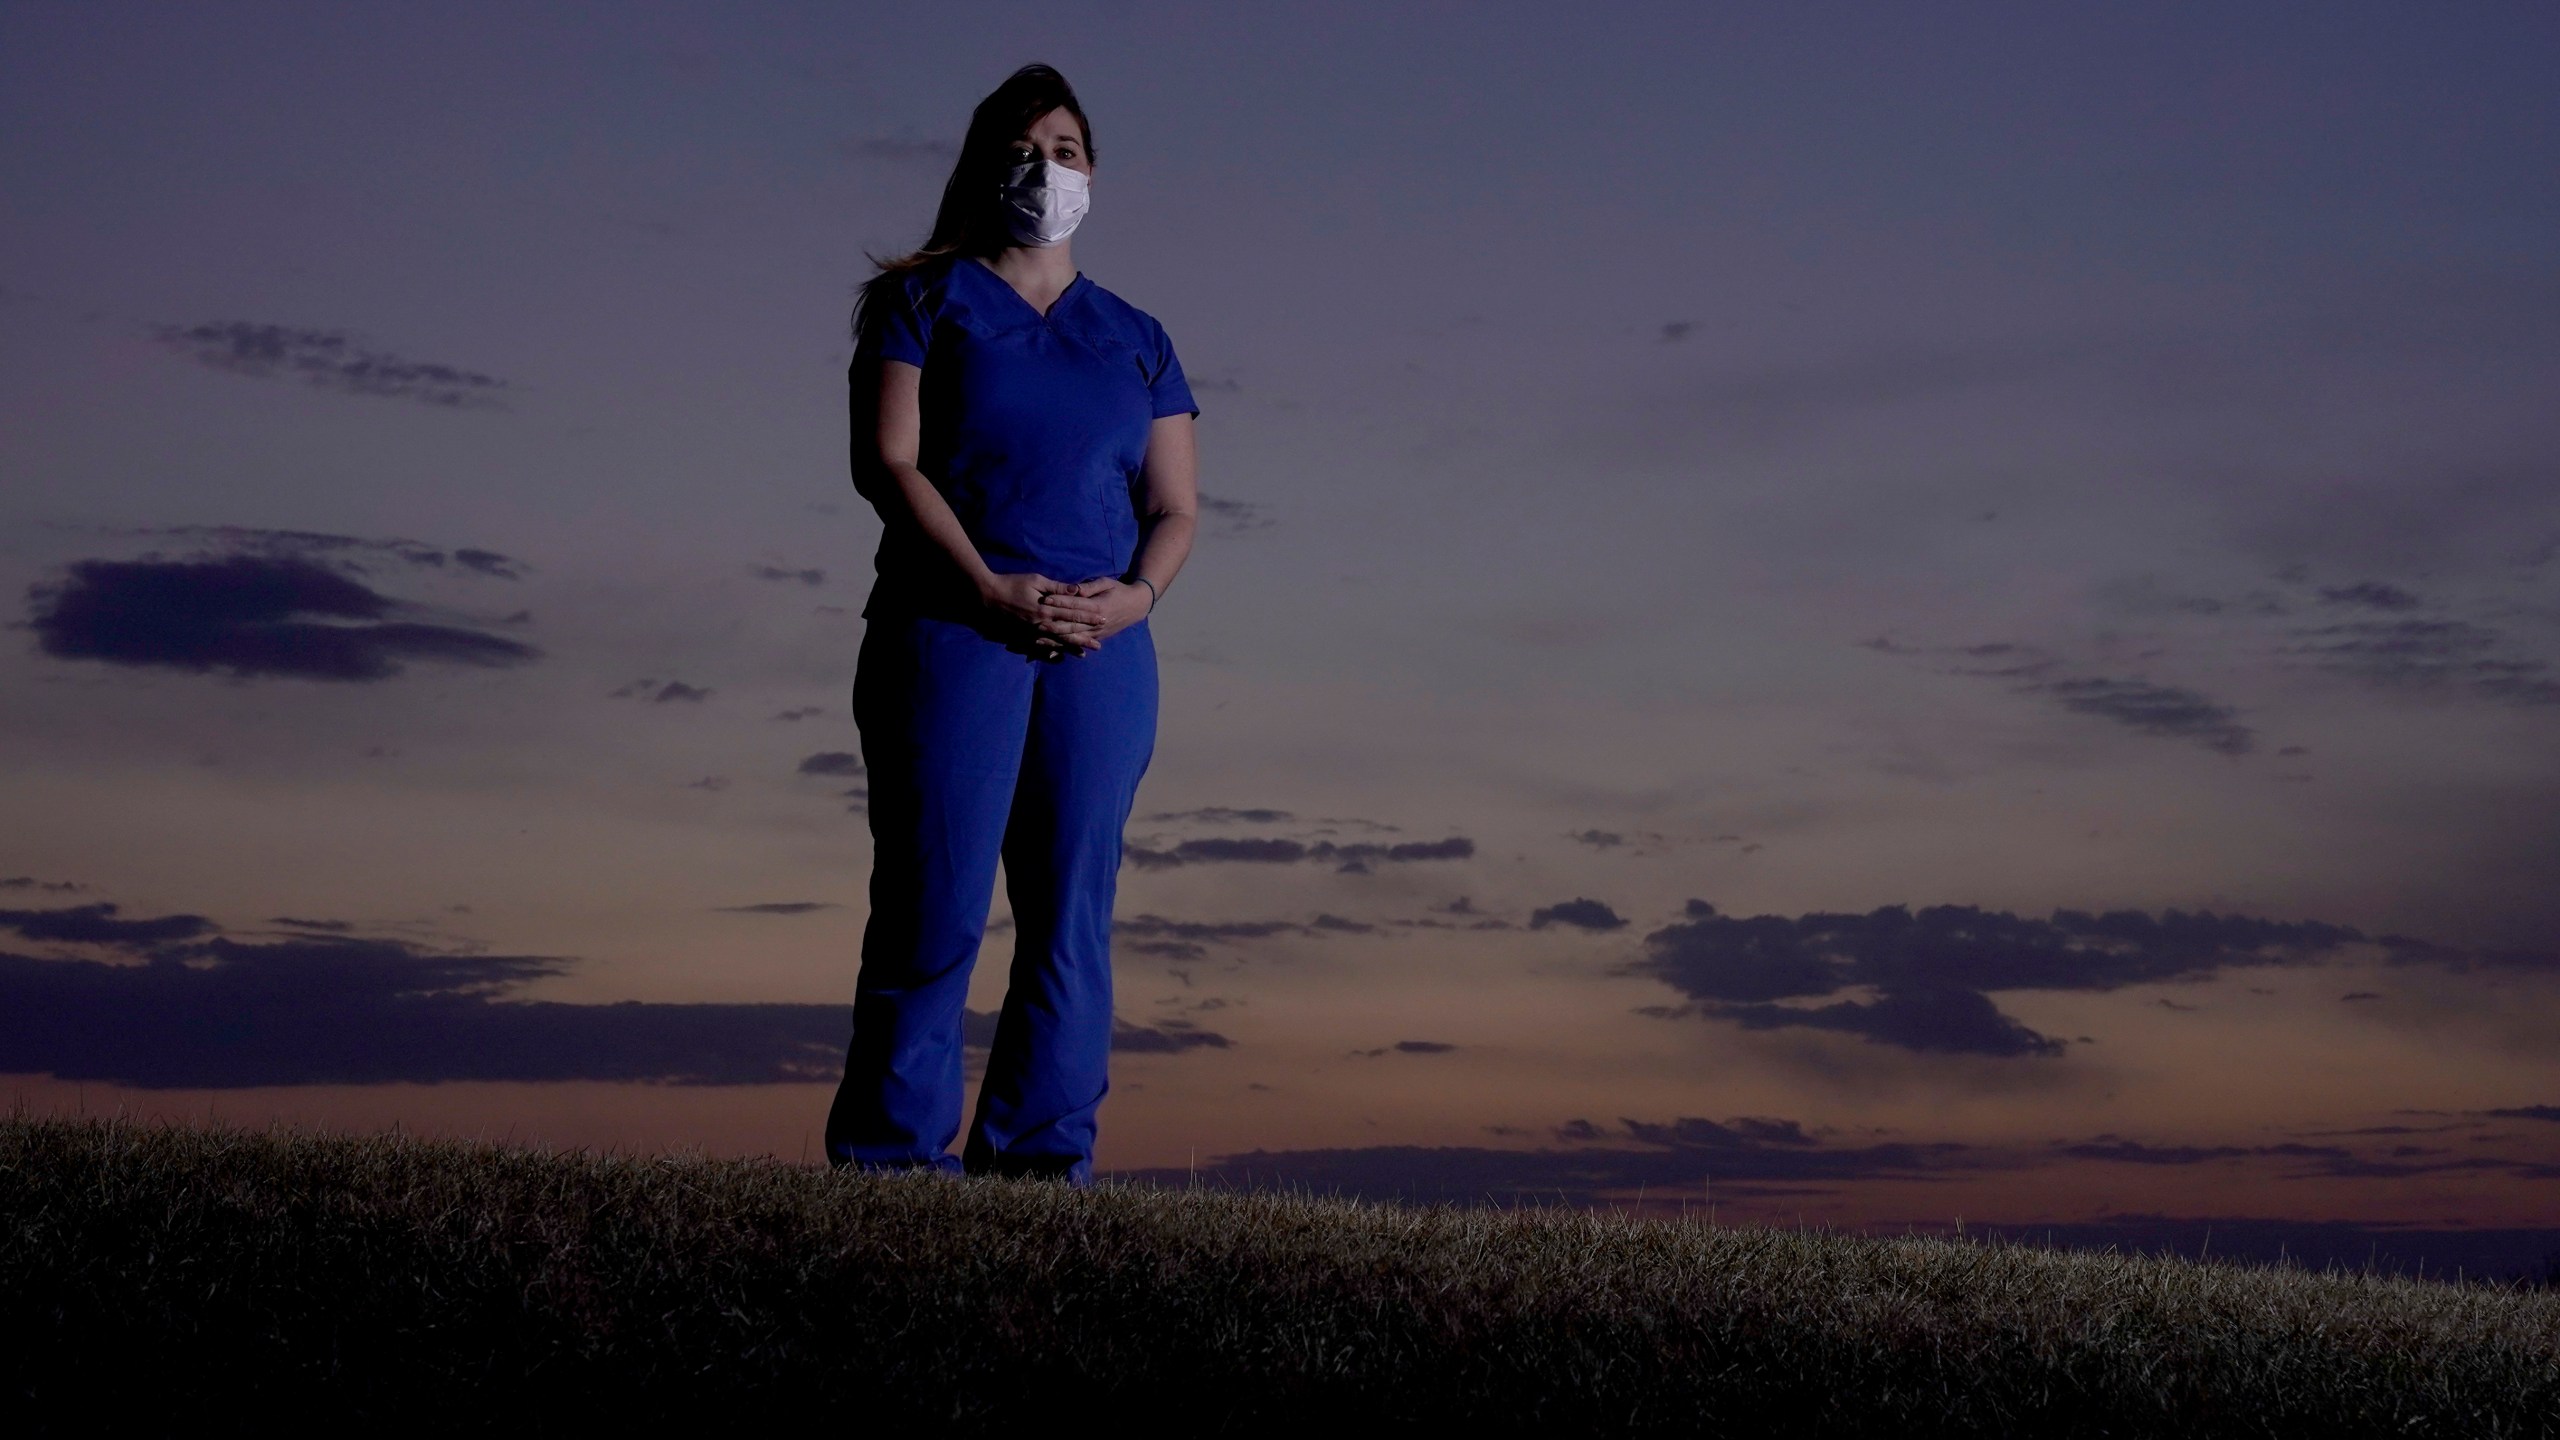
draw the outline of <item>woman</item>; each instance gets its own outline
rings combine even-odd
[[[1069,238],[1084,215],[1094,160],[1089,127],[1073,92],[1055,70],[1035,64],[1018,71],[977,107],[925,247],[886,263],[862,289],[852,372],[854,481],[885,522],[853,696],[869,788],[874,867],[846,1070],[827,1122],[827,1152],[836,1166],[1047,1176],[1087,1184],[1113,1028],[1110,937],[1123,830],[1154,745],[1158,674],[1147,617],[1186,559],[1196,526],[1192,395],[1162,327],[1074,269]],[[961,1126],[964,1000],[1002,857],[1015,924],[1016,956],[962,1157],[947,1153]]]

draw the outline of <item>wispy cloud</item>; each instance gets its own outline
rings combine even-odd
[[[352,574],[370,574],[376,562],[388,560],[437,572],[461,572],[507,580],[520,579],[528,563],[500,552],[474,547],[444,547],[399,537],[363,537],[327,532],[221,525],[107,527],[106,533],[140,538],[185,540],[206,548],[192,559],[228,553],[312,558]],[[168,558],[155,552],[139,558],[157,560]]]
[[[640,677],[610,692],[607,698],[624,699],[639,699],[655,704],[680,703],[697,703],[707,699],[714,693],[712,688],[692,685],[675,679],[661,681],[654,677]]]
[[[1202,823],[1287,823],[1297,818],[1289,811],[1264,807],[1249,807],[1209,806],[1183,811],[1154,812],[1144,818],[1149,823],[1197,822]]]
[[[2111,721],[2144,734],[2195,741],[2207,749],[2230,755],[2248,754],[2255,746],[2254,732],[2238,720],[2236,708],[2215,702],[2192,689],[2135,678],[2067,674],[2057,659],[2008,642],[1993,642],[1957,647],[1962,655],[1992,663],[1949,667],[1948,673],[2013,680],[2016,692],[2047,697],[2071,711]]]
[[[1341,844],[1329,841],[1305,842],[1282,838],[1209,838],[1186,839],[1168,848],[1153,848],[1133,843],[1124,846],[1124,859],[1141,869],[1162,870],[1200,864],[1229,863],[1295,864],[1303,862],[1326,863],[1348,873],[1363,873],[1374,865],[1467,859],[1475,853],[1474,841],[1465,837],[1451,837],[1438,841],[1383,844],[1364,842]]]
[[[1235,920],[1213,921],[1179,920],[1152,913],[1116,917],[1113,926],[1116,946],[1126,952],[1181,962],[1206,959],[1209,946],[1229,946],[1240,942],[1283,936],[1312,936],[1378,933],[1378,925],[1323,913],[1306,922],[1279,920]]]
[[[1266,505],[1203,493],[1196,498],[1207,533],[1223,536],[1236,536],[1268,528],[1277,523]]]
[[[2451,618],[2404,618],[2391,620],[2359,620],[2293,628],[2294,643],[2278,649],[2291,665],[2347,675],[2380,688],[2407,692],[2468,693],[2499,702],[2532,707],[2560,705],[2560,682],[2546,661],[2498,655],[2506,638],[2494,628]]]
[[[163,324],[153,327],[152,338],[207,366],[254,377],[300,379],[316,387],[347,393],[410,399],[444,408],[505,407],[498,393],[508,388],[507,380],[439,362],[418,361],[367,348],[348,332],[234,320],[187,325]]]
[[[2002,641],[1935,647],[1909,645],[1881,636],[1857,643],[1885,655],[1951,654],[1966,662],[1943,667],[1942,673],[2009,681],[2013,692],[2045,698],[2072,712],[2107,720],[2144,734],[2192,741],[2219,753],[2236,756],[2250,753],[2256,746],[2255,732],[2239,719],[2237,709],[2186,687],[2155,682],[2145,678],[2072,673],[2059,658],[2028,645]]]

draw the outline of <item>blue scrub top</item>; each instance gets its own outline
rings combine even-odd
[[[1003,279],[977,259],[953,255],[919,266],[875,290],[851,378],[862,384],[867,361],[895,359],[921,368],[919,467],[948,501],[988,567],[999,574],[1033,572],[1071,583],[1124,575],[1134,562],[1143,496],[1143,462],[1154,419],[1199,411],[1169,339],[1158,321],[1079,273],[1044,317]],[[891,610],[971,618],[977,607],[944,555],[910,525],[890,524],[875,559],[877,579],[864,616]]]

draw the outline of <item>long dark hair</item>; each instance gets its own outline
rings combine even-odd
[[[889,258],[867,255],[879,271],[860,287],[852,317],[852,332],[859,345],[877,288],[901,274],[947,255],[993,255],[1009,241],[1000,206],[1000,187],[1011,164],[1011,147],[1039,117],[1064,108],[1079,123],[1088,164],[1094,156],[1090,124],[1067,80],[1051,66],[1034,63],[1019,68],[976,107],[925,244],[910,253]]]

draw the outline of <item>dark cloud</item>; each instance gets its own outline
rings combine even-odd
[[[1666,343],[1677,342],[1686,338],[1696,329],[1697,322],[1686,320],[1664,322],[1659,328],[1659,339]]]
[[[2448,1173],[2493,1172],[2524,1178],[2560,1178],[2560,1166],[2488,1155],[2451,1155],[2439,1148],[2402,1144],[2379,1156],[2362,1154],[2341,1146],[2286,1142],[2258,1145],[2157,1146],[2103,1136],[2091,1141],[2056,1146],[2056,1152],[2073,1158],[2164,1167],[2180,1167],[2237,1160],[2268,1159],[2296,1162],[2274,1178],[2312,1181],[2342,1178],[2401,1179]]]
[[[0,928],[12,930],[27,940],[129,946],[146,946],[191,939],[215,933],[218,927],[205,916],[189,914],[127,920],[118,918],[119,907],[111,903],[96,903],[64,909],[46,910],[0,910]]]
[[[2236,967],[2322,964],[2365,937],[2348,927],[2169,910],[2160,914],[2059,910],[2042,920],[1968,906],[1884,907],[1862,914],[1817,912],[1792,918],[1721,916],[1707,901],[1691,900],[1685,918],[1645,936],[1646,956],[1625,969],[1664,981],[1693,1003],[1658,1013],[1706,1015],[1754,1029],[1797,1027],[1839,1030],[1915,1051],[2014,1056],[2056,1056],[2063,1047],[2004,1016],[1982,992],[2014,989],[2111,990],[2137,984],[2204,979]],[[1832,995],[1851,987],[1874,988],[1880,998],[1802,1008],[1772,1002]]]
[[[1116,1019],[1110,1048],[1116,1053],[1157,1054],[1177,1054],[1196,1049],[1229,1049],[1233,1043],[1223,1035],[1170,1022],[1155,1026],[1142,1026]]]
[[[1632,1137],[1649,1144],[1697,1150],[1729,1151],[1774,1146],[1812,1147],[1819,1143],[1804,1131],[1800,1121],[1789,1119],[1745,1116],[1721,1123],[1687,1116],[1665,1124],[1626,1120],[1621,1122]]]
[[[1753,1119],[1727,1122],[1688,1119],[1662,1124],[1625,1121],[1612,1130],[1577,1121],[1559,1131],[1560,1139],[1611,1143],[1531,1150],[1404,1146],[1244,1152],[1224,1155],[1197,1170],[1201,1183],[1226,1188],[1302,1188],[1380,1200],[1469,1203],[1538,1201],[1589,1204],[1646,1190],[1699,1190],[1712,1182],[1712,1193],[1734,1199],[1829,1193],[1840,1183],[1883,1178],[1927,1180],[1952,1172],[2019,1168],[2031,1159],[1954,1142],[1884,1143],[1834,1149],[1815,1143],[1792,1121]],[[1118,1178],[1186,1185],[1193,1171],[1126,1171]]]
[[[1529,924],[1531,929],[1544,929],[1551,925],[1565,925],[1588,931],[1599,932],[1613,931],[1625,928],[1630,923],[1605,903],[1584,896],[1533,910]]]
[[[154,949],[142,965],[55,960],[0,954],[0,1069],[161,1088],[445,1081],[644,1080],[683,1084],[805,1083],[835,1078],[849,1032],[850,1010],[845,1005],[573,1004],[505,1000],[497,991],[566,970],[569,962],[552,957],[444,953],[396,940],[313,935],[261,944],[222,938]]]
[[[0,890],[26,889],[47,893],[75,893],[86,888],[77,882],[47,881],[27,876],[0,877]]]
[[[349,333],[230,320],[187,326],[164,324],[153,327],[153,338],[210,367],[261,378],[299,378],[319,388],[349,393],[411,399],[440,407],[506,407],[497,394],[509,385],[504,379],[439,363],[412,360],[365,348]]]
[[[1456,930],[1506,930],[1514,928],[1513,922],[1488,915],[1473,904],[1471,897],[1461,896],[1446,904],[1432,907],[1433,915],[1419,918],[1399,918],[1391,922],[1398,927]]]
[[[1365,1058],[1375,1058],[1393,1054],[1438,1055],[1452,1052],[1460,1048],[1452,1043],[1415,1040],[1405,1040],[1386,1046],[1350,1052],[1355,1056]]]
[[[1603,850],[1625,845],[1626,841],[1624,834],[1596,829],[1587,829],[1570,833],[1566,838]]]
[[[168,1089],[404,1082],[606,1080],[700,1085],[826,1082],[838,1078],[851,1023],[848,1004],[574,1004],[511,999],[508,990],[566,972],[575,962],[561,957],[485,954],[333,932],[251,941],[221,935],[200,915],[122,921],[108,905],[60,911],[0,913],[0,926],[32,939],[93,942],[126,952],[121,963],[0,954],[0,1070]],[[1176,1021],[1150,1026],[1115,1021],[1114,1049],[1156,1055],[1232,1047],[1227,1037]],[[968,1012],[964,1038],[981,1051],[992,1039],[995,1015]]]
[[[2319,588],[2318,593],[2323,601],[2333,604],[2361,606],[2386,610],[2404,610],[2418,607],[2421,602],[2414,594],[2383,582],[2367,581],[2344,586]]]
[[[1202,823],[1283,823],[1293,821],[1296,817],[1289,811],[1261,807],[1241,808],[1222,806],[1210,806],[1186,811],[1158,812],[1145,817],[1149,823],[1197,822]]]
[[[770,717],[772,721],[789,723],[819,716],[827,712],[823,707],[816,706],[792,707],[777,713]]]
[[[268,923],[298,930],[330,934],[340,934],[352,932],[356,927],[349,922],[338,920],[318,920],[279,916],[270,918]]]
[[[2059,1146],[2059,1152],[2077,1158],[2160,1166],[2182,1166],[2211,1161],[2271,1154],[2341,1156],[2349,1153],[2340,1147],[2314,1147],[2291,1142],[2264,1146],[2154,1146],[2130,1140],[2099,1139]]]
[[[47,655],[129,666],[341,681],[374,681],[396,676],[414,659],[497,667],[533,659],[539,652],[520,642],[458,626],[383,618],[410,608],[335,570],[299,557],[239,554],[209,560],[79,561],[61,582],[30,587],[31,625]]]
[[[757,578],[779,582],[796,582],[813,587],[823,584],[825,579],[825,571],[817,568],[789,569],[763,564],[752,567],[751,573]]]
[[[641,699],[656,704],[703,701],[714,693],[712,687],[699,687],[672,678],[662,682],[654,677],[642,677],[609,692],[608,698],[623,699]]]
[[[1276,523],[1264,505],[1201,493],[1197,498],[1200,516],[1210,534],[1225,536],[1235,536],[1267,528]]]
[[[1132,843],[1124,847],[1124,860],[1142,869],[1159,870],[1206,863],[1328,863],[1345,870],[1360,870],[1374,864],[1463,859],[1475,854],[1474,841],[1460,836],[1428,842],[1338,844],[1331,841],[1306,842],[1276,838],[1213,838],[1186,839],[1169,848],[1153,848]]]
[[[2560,1123],[2560,1105],[2536,1105],[2487,1109],[2473,1113],[2502,1118],[2524,1118],[2556,1123]]]
[[[792,916],[842,908],[835,903],[799,901],[795,902],[767,902],[730,906],[713,907],[716,913],[727,913]]]
[[[804,775],[829,776],[859,776],[865,773],[860,756],[851,752],[830,751],[814,753],[804,758],[797,767],[797,773]]]
[[[2064,1052],[2063,1042],[2044,1037],[2002,1014],[1984,994],[1952,987],[1916,985],[1888,991],[1872,1003],[1844,1001],[1816,1007],[1734,1004],[1717,1007],[1712,1013],[1750,1030],[1796,1027],[1839,1030],[1918,1052],[1969,1053],[2005,1057],[2023,1056],[2054,1057]]]

